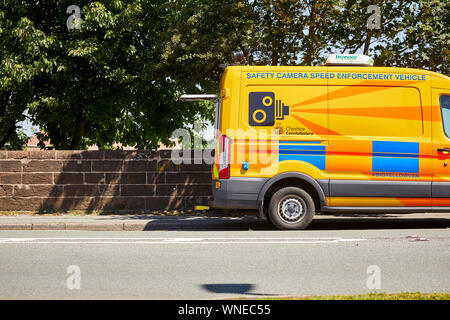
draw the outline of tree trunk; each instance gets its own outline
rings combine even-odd
[[[371,38],[371,34],[369,30],[367,36],[368,37],[366,37],[364,45],[363,53],[364,55],[368,55],[369,51]]]
[[[78,150],[80,147],[81,140],[84,134],[85,124],[85,120],[83,116],[83,106],[82,107],[81,105],[78,113],[74,130],[72,136],[69,147],[72,150]]]
[[[316,1],[314,0],[312,1],[311,2],[311,12],[309,17],[309,21],[308,40],[307,50],[305,53],[304,59],[303,63],[307,65],[311,65],[313,60],[313,54],[315,34],[316,29],[315,28],[316,6]]]
[[[272,54],[272,66],[277,66],[278,64],[279,56],[278,52],[274,51]]]
[[[0,142],[0,149],[3,149],[5,145],[8,141],[9,139],[15,131],[16,130],[16,126],[15,121],[14,123],[10,125],[3,136],[1,137]]]

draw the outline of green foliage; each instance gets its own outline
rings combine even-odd
[[[332,32],[334,36],[333,43],[340,51],[352,53],[359,52],[371,55],[375,60],[375,65],[426,69],[439,72],[448,75],[450,71],[450,2],[446,0],[418,0],[414,1],[396,0],[344,0]],[[368,6],[373,4],[378,5],[381,10],[381,28],[370,30],[366,27],[366,21],[369,16],[365,11]]]
[[[335,21],[339,7],[336,1],[331,0],[317,1],[307,1],[287,0],[283,1],[267,0],[256,0],[253,2],[254,22],[251,29],[252,38],[251,45],[256,53],[257,64],[270,65],[316,65],[320,63],[320,53],[327,47],[331,36],[329,31]]]
[[[233,0],[183,0],[181,1],[169,1],[166,7],[168,11],[167,29],[161,36],[161,59],[157,63],[163,66],[170,74],[173,79],[189,92],[195,93],[199,91],[212,92],[217,92],[222,71],[217,66],[230,61],[232,51],[238,48],[246,48],[251,44],[248,40],[253,21],[249,18],[253,16],[251,8],[245,1]]]
[[[57,28],[57,40],[52,48],[59,61],[57,72],[41,77],[42,83],[52,84],[39,88],[39,99],[32,102],[29,112],[37,125],[43,129],[42,140],[49,139],[56,149],[77,149],[96,144],[101,148],[112,148],[115,143],[143,148],[156,148],[160,142],[169,143],[168,137],[173,130],[191,121],[192,115],[203,110],[193,110],[196,106],[188,106],[189,113],[180,113],[181,104],[176,100],[179,89],[164,69],[158,66],[160,36],[164,31],[165,8],[163,1],[136,1],[108,1],[87,3],[80,8],[83,14],[80,29],[70,30]],[[63,10],[59,17],[54,20],[54,24],[67,19],[68,15]],[[60,8],[67,7],[61,3]],[[55,5],[49,1],[49,6]]]
[[[380,293],[374,292],[366,294],[346,295],[326,296],[309,296],[291,297],[287,297],[263,298],[269,300],[450,300],[450,294],[446,293],[429,293],[413,292],[391,293]]]
[[[8,142],[4,147],[8,150],[23,150],[25,147],[27,143],[29,138],[24,132],[19,129],[21,128],[17,128],[15,132],[10,136]]]
[[[450,76],[450,2],[437,0],[420,0],[412,6],[411,12],[406,20],[409,22],[405,27],[404,32],[405,36],[396,43],[388,44],[380,57],[385,59],[385,64],[391,64],[396,66],[421,68],[439,72]]]
[[[11,47],[11,59],[27,58],[28,66],[19,65],[16,61],[3,63],[2,84],[11,80],[3,74],[16,72],[16,81],[11,84],[17,91],[21,88],[17,83],[23,82],[28,93],[20,105],[9,98],[9,103],[17,107],[11,118],[17,122],[23,120],[21,115],[27,109],[34,125],[41,127],[41,132],[37,135],[43,148],[45,140],[50,140],[51,147],[58,149],[83,149],[95,144],[104,149],[112,148],[117,144],[153,149],[161,143],[171,145],[170,136],[173,130],[187,126],[200,116],[203,121],[211,120],[213,112],[211,104],[183,104],[177,99],[181,94],[190,90],[200,91],[198,82],[180,74],[186,62],[180,61],[174,63],[167,60],[166,48],[170,47],[169,25],[174,19],[170,9],[171,1],[139,0],[94,2],[90,1],[78,1],[82,14],[81,28],[68,30],[66,24],[69,15],[65,11],[72,1],[41,0],[30,3],[25,1],[17,4],[3,2],[0,10],[12,20],[11,24],[23,25],[22,19],[37,33],[31,38],[47,40],[44,55],[39,51],[40,47],[32,41],[19,51]],[[30,69],[32,59],[38,59],[41,63]],[[8,35],[13,28],[4,31]],[[21,8],[14,14],[16,7]]]
[[[42,131],[38,134],[41,148],[48,139],[54,149],[83,149],[96,144],[102,149],[113,149],[117,144],[152,149],[162,144],[171,145],[170,134],[177,128],[191,129],[194,121],[211,122],[214,115],[212,103],[180,103],[178,97],[184,93],[217,93],[221,74],[218,64],[230,62],[231,52],[239,47],[248,55],[250,64],[267,65],[320,65],[329,52],[366,53],[374,57],[376,65],[382,65],[423,68],[449,74],[449,2],[445,0],[415,1],[393,0],[277,0],[104,0],[100,1],[78,0],[22,0],[16,1],[0,0],[0,147],[8,143],[11,147],[20,135],[19,123],[27,117]],[[367,7],[374,4],[381,8],[381,29],[368,30],[366,23],[368,18]],[[81,24],[79,29],[68,30],[66,23],[70,15],[65,10],[74,3],[81,8]]]
[[[53,41],[53,38],[46,36],[43,32],[36,28],[31,20],[21,15],[20,7],[16,10],[5,10],[5,7],[12,7],[12,5],[5,5],[5,1],[2,0],[0,10],[0,57],[1,61],[0,68],[0,148],[4,146],[8,141],[11,146],[17,147],[21,146],[24,138],[23,134],[20,130],[19,122],[25,120],[25,111],[29,102],[33,97],[33,89],[35,79],[42,74],[52,72],[55,64],[53,59],[49,58],[47,50]]]

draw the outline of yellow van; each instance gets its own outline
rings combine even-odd
[[[213,207],[229,209],[256,209],[260,217],[265,215],[279,229],[303,229],[308,226],[316,212],[409,212],[450,211],[450,96],[450,78],[434,72],[416,69],[373,67],[373,62],[368,56],[335,54],[329,57],[326,64],[320,67],[286,66],[230,66],[225,69],[221,83],[215,126],[221,132],[217,139],[216,160],[213,166]]]

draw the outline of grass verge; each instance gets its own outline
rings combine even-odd
[[[385,293],[371,293],[367,294],[347,295],[341,295],[319,296],[303,296],[281,297],[275,297],[261,298],[264,300],[450,300],[450,294],[446,293],[434,293],[406,292],[404,293],[389,294]]]

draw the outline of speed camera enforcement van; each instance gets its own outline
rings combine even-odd
[[[373,67],[373,62],[368,56],[335,54],[330,56],[324,66],[316,67],[292,66],[255,66],[237,65],[226,67],[220,85],[220,94],[217,98],[216,127],[219,132],[213,170],[213,207],[228,209],[255,209],[260,217],[266,216],[279,229],[305,229],[317,212],[426,212],[435,211],[450,212],[450,77],[426,70],[385,67]]]

